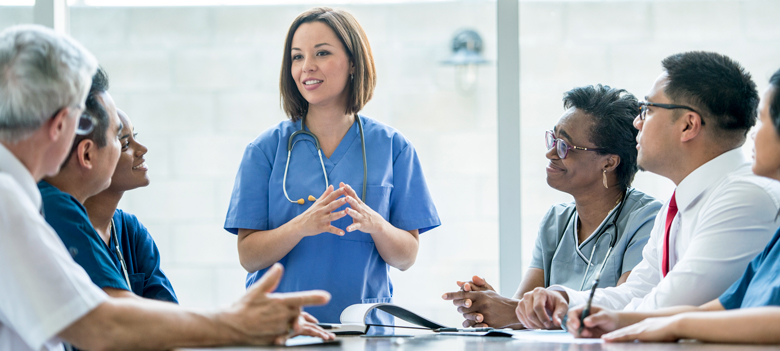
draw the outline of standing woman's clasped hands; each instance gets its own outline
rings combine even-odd
[[[335,191],[333,185],[328,186],[324,193],[304,212],[293,220],[299,221],[300,234],[304,237],[317,235],[326,232],[341,236],[345,234],[342,230],[332,225],[331,222],[335,221],[342,218],[347,215],[347,210],[335,211],[337,209],[347,203],[347,198],[341,196],[345,194],[345,188],[343,184]]]
[[[341,236],[345,235],[344,231],[332,225],[332,222],[340,219],[348,215],[353,219],[353,224],[346,228],[347,233],[359,230],[365,233],[380,233],[387,222],[383,217],[363,202],[351,186],[341,182],[338,189],[334,189],[333,185],[329,186],[321,196],[304,212],[295,219],[299,221],[300,233],[303,237],[318,235],[326,232]],[[342,210],[336,210],[346,204],[350,206]]]
[[[380,215],[361,200],[352,187],[342,182],[339,186],[345,190],[345,197],[346,201],[350,206],[344,212],[353,219],[353,224],[346,228],[347,232],[352,232],[358,230],[368,234],[377,233],[381,233],[383,228],[388,222]]]

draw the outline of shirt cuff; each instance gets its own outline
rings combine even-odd
[[[568,296],[568,303],[569,307],[579,306],[586,303],[586,297],[579,291],[560,285],[553,285],[549,287],[548,286],[547,290],[554,291],[565,292]]]

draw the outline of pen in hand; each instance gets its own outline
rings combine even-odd
[[[584,319],[589,316],[592,302],[593,300],[594,294],[597,288],[600,278],[602,271],[600,270],[597,274],[594,280],[594,283],[591,290],[589,298],[586,305],[581,314],[580,320],[580,324],[577,335],[581,335],[584,328]]]

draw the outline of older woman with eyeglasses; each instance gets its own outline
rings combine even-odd
[[[640,111],[639,101],[624,90],[600,85],[575,88],[565,93],[563,99],[565,111],[553,129],[546,132],[547,182],[552,188],[573,195],[574,202],[553,205],[542,220],[533,253],[531,264],[514,296],[510,298],[501,296],[482,278],[475,276],[468,282],[458,282],[461,291],[444,294],[443,299],[452,301],[464,318],[463,327],[523,328],[515,312],[521,297],[552,285],[560,285],[579,290],[590,289],[595,276],[601,272],[599,287],[615,286],[624,283],[633,267],[641,261],[643,248],[648,239],[656,214],[661,207],[661,203],[631,186],[637,167],[636,130],[631,123]],[[553,311],[537,311],[546,314]]]

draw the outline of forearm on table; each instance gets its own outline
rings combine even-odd
[[[391,224],[388,221],[379,232],[371,234],[376,246],[377,250],[384,261],[390,265],[403,271],[411,267],[415,262],[419,247],[419,237],[418,230],[406,231],[395,227]]]
[[[620,328],[628,326],[642,321],[648,318],[664,317],[694,312],[712,312],[723,311],[724,309],[719,300],[716,299],[700,306],[691,306],[687,305],[668,307],[658,309],[650,311],[624,311],[618,312],[620,318],[619,325]]]
[[[244,344],[248,342],[239,331],[220,321],[219,315],[210,315],[187,310],[173,304],[143,299],[109,299],[67,328],[59,336],[80,349],[101,350],[128,349],[145,350],[157,350],[188,346],[211,346],[223,344]]]
[[[300,242],[303,237],[300,233],[299,227],[296,223],[296,218],[277,228],[263,231],[255,231],[247,229],[239,229],[239,235],[237,243],[240,263],[247,272],[253,272],[267,268],[280,260],[286,255]]]
[[[545,281],[544,270],[540,268],[532,267],[528,268],[524,277],[515,293],[511,298],[518,300],[522,299],[524,294],[527,292],[529,292],[538,287],[544,287]]]
[[[694,312],[681,315],[678,323],[679,337],[683,339],[694,339],[707,342],[726,343],[742,343],[773,344],[780,343],[780,335],[777,331],[777,326],[780,322],[780,307],[773,306],[769,307],[750,308],[735,310],[708,312]]]

